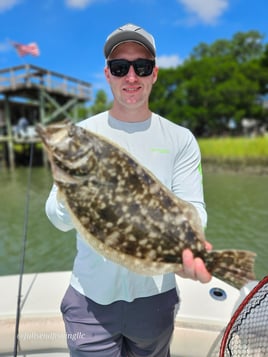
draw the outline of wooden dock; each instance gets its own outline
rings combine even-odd
[[[29,136],[25,135],[19,137],[16,131],[19,121],[22,117],[27,119],[30,128],[35,126],[38,123],[48,124],[52,122],[62,120],[67,118],[75,122],[78,121],[78,107],[91,100],[91,84],[85,81],[32,65],[26,64],[0,70],[0,159],[7,157],[6,161],[9,167],[15,167],[14,150],[14,144],[26,144],[41,141],[34,134]]]

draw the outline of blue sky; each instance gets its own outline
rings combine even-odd
[[[105,81],[103,73],[104,62],[103,51],[103,45],[108,34],[118,27],[126,23],[133,23],[143,27],[154,35],[157,48],[157,60],[160,67],[167,67],[176,66],[183,62],[195,47],[202,42],[210,44],[219,39],[231,39],[235,33],[256,30],[264,35],[264,43],[268,42],[267,0],[0,0],[0,69],[28,63],[90,82],[95,94],[98,89],[103,89],[109,94],[109,89]],[[27,56],[20,58],[9,41],[16,41],[23,44],[37,42],[41,52],[39,57]]]

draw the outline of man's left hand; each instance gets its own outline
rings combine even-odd
[[[198,257],[195,258],[192,253],[190,249],[185,249],[183,252],[182,256],[183,266],[181,270],[176,273],[177,274],[182,277],[191,279],[199,281],[203,283],[207,283],[211,280],[212,276],[211,275],[207,270],[205,265],[202,259]],[[206,248],[208,251],[212,249],[211,243],[207,242],[205,244]]]

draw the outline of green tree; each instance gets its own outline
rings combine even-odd
[[[111,107],[111,102],[108,101],[108,99],[107,95],[104,90],[99,90],[96,94],[95,100],[92,106],[89,107],[88,111],[90,116],[93,115],[94,115],[107,110]]]
[[[194,49],[190,57],[180,66],[174,69],[160,69],[158,80],[154,86],[151,96],[151,109],[173,121],[188,127],[197,135],[205,135],[220,134],[227,130],[230,119],[235,120],[238,126],[244,117],[252,117],[264,120],[265,115],[261,100],[263,94],[267,93],[267,72],[268,50],[262,43],[263,36],[256,31],[250,31],[246,33],[236,33],[231,40],[219,40],[210,45],[202,43]]]
[[[268,44],[266,44],[264,51],[260,60],[260,64],[262,71],[261,77],[260,80],[261,93],[262,95],[266,95],[268,92]]]

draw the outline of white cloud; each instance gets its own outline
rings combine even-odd
[[[187,11],[194,16],[189,20],[193,23],[198,21],[209,24],[214,24],[223,13],[227,9],[229,4],[229,0],[176,0],[180,3],[185,7]]]
[[[157,57],[156,61],[158,66],[161,68],[175,68],[183,62],[181,58],[177,55],[163,55],[158,57]]]
[[[87,6],[95,2],[97,0],[65,0],[65,2],[68,7],[82,9],[86,8]]]
[[[0,13],[2,13],[11,9],[15,6],[21,2],[21,0],[0,0]]]

